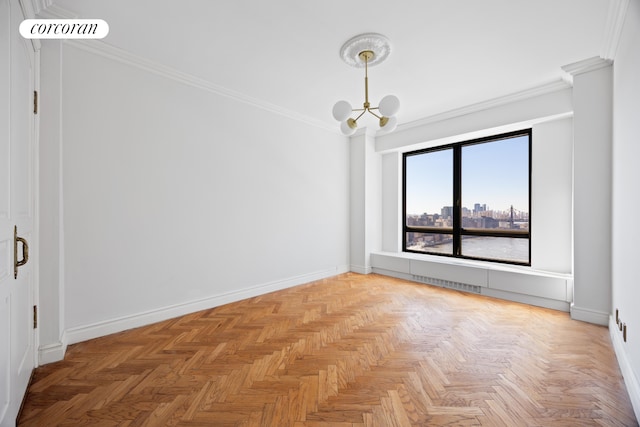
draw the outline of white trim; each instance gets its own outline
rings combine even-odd
[[[33,115],[34,136],[33,157],[34,200],[34,230],[33,243],[35,243],[34,258],[36,262],[34,271],[33,305],[38,311],[41,307],[40,300],[40,240],[41,238],[40,215],[40,120],[41,114],[40,101],[38,101],[37,108],[38,113]],[[38,44],[38,50],[34,50],[34,91],[41,95],[40,78],[41,69],[40,45]],[[39,367],[39,359],[38,350],[40,343],[40,330],[36,330],[34,334],[34,347],[33,352],[34,366]],[[37,324],[40,321],[39,316],[40,311],[35,312]]]
[[[544,270],[536,269],[529,266],[510,264],[488,261],[483,261],[459,258],[445,257],[435,255],[405,252],[372,251],[373,260],[372,264],[381,263],[380,257],[386,257],[401,260],[429,262],[465,267],[471,267],[480,269],[501,271],[526,274],[531,274],[568,280],[572,280],[574,275],[567,273],[562,273]],[[378,264],[375,268],[382,268]]]
[[[66,330],[67,344],[72,344],[138,327],[144,326],[169,319],[207,309],[280,290],[344,273],[349,271],[347,266],[335,266],[337,267],[325,270],[258,285],[245,289],[208,297],[193,301],[169,306],[121,317],[72,328]]]
[[[571,319],[577,320],[595,324],[604,326],[608,326],[610,314],[605,312],[579,307],[572,303],[570,309]]]
[[[568,313],[570,305],[568,302],[532,295],[490,288],[482,288],[480,294],[484,296],[535,306]]]
[[[417,282],[414,280],[414,276],[408,273],[400,272],[383,268],[376,267],[372,267],[372,273],[375,274],[392,277],[400,279],[414,282],[423,284],[421,282]]]
[[[55,343],[42,346],[38,349],[38,359],[39,365],[43,365],[63,360],[67,348],[66,335],[63,334],[63,338],[59,341]]]
[[[372,267],[370,266],[365,266],[353,265],[354,264],[350,265],[350,271],[356,273],[366,275],[372,273]]]
[[[483,111],[489,109],[501,106],[547,94],[570,88],[570,85],[565,81],[560,79],[545,84],[511,94],[466,106],[441,113],[407,123],[398,125],[398,130],[405,130],[438,122]]]
[[[621,334],[614,319],[614,316],[609,316],[609,329],[614,351],[616,355],[618,362],[630,399],[636,418],[640,421],[640,383],[634,373],[633,368],[627,357],[626,353],[624,350],[624,342]]]
[[[51,0],[35,0],[37,1],[41,1],[48,4],[43,8],[35,9],[37,17],[48,19],[74,19],[78,18],[78,15],[67,10],[57,5],[53,4]]]
[[[36,14],[39,14],[47,9],[52,6],[53,2],[53,0],[30,0],[32,7]]]
[[[19,0],[23,13],[25,19],[31,19],[35,18],[35,14],[34,7],[33,3],[29,0]],[[41,48],[41,43],[39,39],[31,39],[30,41],[32,45],[35,52],[39,52]]]
[[[614,60],[616,54],[617,48],[624,24],[627,8],[630,0],[610,0],[605,32],[600,56],[605,59]]]
[[[29,0],[19,0],[20,5],[25,19],[31,19],[35,18],[34,4]]]
[[[427,118],[421,121],[399,126],[393,133],[376,137],[376,152],[380,153],[401,152],[437,146],[462,140],[468,140],[531,127],[537,124],[573,116],[573,106],[572,87],[565,81],[558,79],[556,82],[508,96],[452,111]],[[421,123],[419,127],[412,126]],[[513,100],[512,104],[507,102]]]
[[[339,129],[335,126],[330,126],[323,122],[296,112],[213,83],[203,79],[144,58],[140,56],[115,47],[99,40],[64,40],[64,44],[116,61],[123,63],[154,74],[206,91],[232,99],[252,106],[261,109],[334,133],[339,133]]]
[[[608,59],[604,59],[600,57],[593,57],[587,59],[566,65],[561,67],[566,74],[567,80],[572,83],[575,76],[607,67],[612,65],[612,60]]]

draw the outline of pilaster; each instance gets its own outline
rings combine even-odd
[[[351,137],[350,142],[350,226],[351,230],[350,237],[350,267],[351,271],[363,274],[371,273],[370,253],[381,250],[381,156],[375,150],[375,138],[372,132],[366,129]]]
[[[592,58],[562,67],[568,73],[573,84],[574,126],[573,204],[574,230],[574,293],[571,311],[572,318],[602,325],[608,324],[611,307],[611,239],[612,149],[612,97],[613,85],[611,61],[598,58]]]

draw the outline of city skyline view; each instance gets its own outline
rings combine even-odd
[[[479,228],[528,229],[529,225],[529,213],[514,209],[502,210],[489,210],[486,204],[475,203],[473,209],[462,208],[462,227],[467,228]],[[409,226],[453,227],[453,206],[443,206],[438,213],[407,214],[406,223]]]
[[[486,205],[486,211],[502,212],[509,211],[512,207],[519,212],[529,212],[529,139],[526,134],[516,137],[462,147],[462,208],[472,211],[476,204]],[[407,156],[405,169],[406,177],[406,215],[441,214],[442,207],[453,206],[453,149],[448,148],[442,150]]]

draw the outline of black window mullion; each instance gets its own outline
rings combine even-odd
[[[407,251],[407,234],[409,231],[407,223],[407,210],[406,206],[407,202],[407,154],[405,153],[402,157],[402,193],[403,197],[402,206],[402,223],[403,221],[402,230],[402,250],[403,252]]]
[[[461,256],[461,228],[462,220],[461,197],[461,179],[462,175],[461,164],[461,147],[456,145],[453,149],[453,204],[453,256]]]

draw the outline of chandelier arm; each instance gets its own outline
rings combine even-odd
[[[363,109],[361,113],[353,120],[356,121],[362,117],[367,111],[370,111],[367,109]]]
[[[373,110],[371,109],[367,109],[368,112],[377,118],[380,119],[383,117],[377,114],[370,110]],[[377,107],[376,108],[377,110]]]

